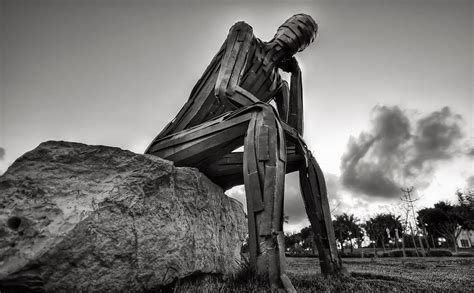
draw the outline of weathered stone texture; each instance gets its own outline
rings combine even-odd
[[[246,221],[242,206],[239,202],[224,195],[223,190],[194,168],[176,168],[171,162],[149,155],[142,155],[112,147],[87,145],[77,143],[48,141],[19,158],[0,179],[0,280],[33,276],[41,278],[47,291],[118,291],[139,292],[168,284],[174,280],[196,273],[232,273],[238,268],[241,244],[246,232]]]

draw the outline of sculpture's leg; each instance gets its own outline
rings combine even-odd
[[[268,274],[272,290],[278,290],[283,285],[287,291],[293,292],[294,288],[285,273],[284,241],[283,228],[283,202],[286,154],[284,132],[271,106],[261,105],[261,111],[252,113],[252,118],[249,124],[244,144],[243,171],[247,202],[247,209],[249,225],[249,240],[250,262],[257,274],[264,275]]]
[[[315,159],[307,148],[302,138],[295,129],[282,122],[282,127],[284,128],[288,142],[287,152],[289,157],[295,157],[293,168],[299,166],[300,185],[306,211],[311,224],[312,230],[314,232],[322,273],[327,276],[347,272],[342,266],[342,262],[337,252],[334,231],[331,218],[327,193],[326,186],[323,174],[318,164]],[[297,155],[300,155],[302,160],[298,163]]]
[[[314,233],[320,259],[321,270],[324,275],[332,275],[340,272],[344,272],[341,261],[336,250],[334,232],[331,219],[324,177],[315,159],[307,149],[304,143],[295,130],[287,125],[283,124],[285,131],[285,136],[290,140],[286,150],[287,154],[286,163],[286,173],[299,171],[303,198],[309,219]],[[227,189],[236,185],[243,184],[243,178],[241,172],[244,161],[243,153],[231,153],[224,156],[218,160],[207,165],[204,171],[207,175]],[[256,251],[253,257],[256,263]],[[281,256],[279,260],[285,260]]]
[[[303,164],[299,172],[301,189],[307,214],[311,224],[312,229],[314,233],[322,272],[326,276],[333,275],[342,271],[342,263],[337,251],[333,226],[329,206],[325,182],[323,174],[318,164],[309,151],[305,155],[307,164]]]
[[[251,265],[258,274],[268,275],[272,288],[276,290],[284,287],[289,291],[294,290],[288,278],[285,274],[283,224],[283,200],[285,165],[286,156],[284,132],[272,107],[266,104],[257,104],[240,111],[163,138],[154,142],[149,149],[149,153],[174,161],[177,166],[192,166],[204,171],[210,171],[211,162],[217,162],[223,158],[227,157],[227,163],[235,159],[232,155],[226,155],[239,146],[244,145],[243,163],[240,168],[246,188],[249,234],[249,244]],[[235,174],[235,168],[231,166],[227,171],[231,174]],[[235,176],[236,183],[239,178]]]

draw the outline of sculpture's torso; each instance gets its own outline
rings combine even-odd
[[[249,55],[250,62],[247,62],[243,75],[240,81],[240,86],[251,93],[256,97],[263,102],[266,102],[274,97],[274,95],[281,85],[281,77],[276,66],[275,62],[273,62],[271,51],[267,48],[265,43],[255,37],[253,43],[252,50]]]
[[[224,44],[193,89],[189,99],[173,121],[160,133],[158,137],[162,137],[194,126],[210,120],[226,112],[235,110],[243,106],[227,100],[220,99],[216,96],[215,87],[220,67],[220,61],[223,57],[224,53],[225,44]],[[272,99],[281,86],[281,77],[275,63],[272,59],[273,55],[268,45],[256,37],[252,37],[249,52],[243,72],[238,82],[238,86],[251,93],[259,100],[263,102],[267,102]]]

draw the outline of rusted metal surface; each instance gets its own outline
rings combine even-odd
[[[245,183],[248,216],[250,263],[256,273],[268,275],[273,290],[294,290],[285,272],[283,224],[284,179],[287,172],[299,171],[302,193],[307,213],[315,236],[323,272],[328,276],[343,269],[337,253],[328,202],[326,187],[322,171],[302,139],[303,119],[302,73],[293,55],[307,47],[315,38],[318,26],[310,16],[299,14],[290,18],[280,27],[272,40],[265,42],[255,37],[251,26],[241,21],[232,26],[224,43],[193,89],[189,98],[174,120],[167,125],[147,148],[146,153],[174,161],[177,166],[189,166],[196,167],[225,189]],[[290,85],[280,76],[281,70],[291,73]],[[233,152],[236,148],[244,146],[244,152]],[[269,104],[273,99],[276,103],[277,110]]]

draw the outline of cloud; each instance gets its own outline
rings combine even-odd
[[[474,157],[474,148],[471,148],[471,149],[467,151],[467,155],[471,157]]]
[[[463,136],[460,125],[462,119],[460,115],[453,114],[448,107],[444,107],[441,111],[434,112],[417,122],[417,127],[416,134],[413,139],[414,155],[406,167],[406,172],[410,175],[415,175],[421,171],[430,171],[433,166],[430,162],[450,159],[459,151],[455,146],[456,142],[460,140]]]
[[[348,148],[341,160],[341,180],[343,185],[351,190],[371,196],[392,197],[399,192],[399,185],[396,181],[397,175],[394,171],[398,169],[400,161],[404,159],[406,146],[407,142],[411,139],[410,130],[410,124],[408,119],[404,112],[398,107],[387,107],[383,106],[374,108],[375,117],[372,123],[374,128],[369,132],[362,132],[358,138],[351,137],[348,144]]]
[[[466,181],[466,188],[470,189],[474,189],[474,175],[469,177],[468,177]]]
[[[429,179],[438,162],[448,160],[460,151],[460,142],[463,137],[461,126],[462,119],[460,115],[453,114],[449,108],[445,107],[439,111],[431,113],[412,123],[405,112],[398,107],[376,106],[373,111],[374,117],[371,130],[360,134],[358,138],[350,137],[347,149],[341,159],[341,179],[343,186],[352,191],[372,197],[391,198],[398,198],[401,186],[406,182],[419,187],[427,186]]]
[[[338,176],[334,174],[329,173],[325,173],[325,178],[330,208],[331,211],[339,209],[342,203],[342,197],[340,191],[340,181]]]
[[[289,221],[288,225],[299,231],[301,228],[309,225],[309,221],[305,210],[304,203],[300,190],[298,173],[296,172],[287,175],[285,185],[285,199],[284,214],[289,217]],[[368,205],[358,198],[355,198],[347,194],[342,194],[340,178],[337,175],[329,173],[324,173],[326,184],[330,209],[332,215],[353,210],[356,207],[365,206]]]
[[[5,153],[5,149],[1,147],[0,148],[0,160],[3,160],[4,158]]]
[[[303,199],[301,194],[299,182],[299,177],[297,172],[286,175],[285,188],[285,194],[284,213],[289,219],[288,224],[285,224],[285,231],[298,231],[310,224],[306,212]],[[339,211],[345,211],[353,208],[354,202],[348,202],[343,196],[340,191],[340,181],[337,175],[329,173],[324,173],[327,188],[330,210],[336,213]]]
[[[289,224],[293,225],[297,225],[307,220],[306,212],[300,189],[298,171],[290,174],[286,175],[285,180],[285,195],[284,208],[284,215],[289,217]]]

